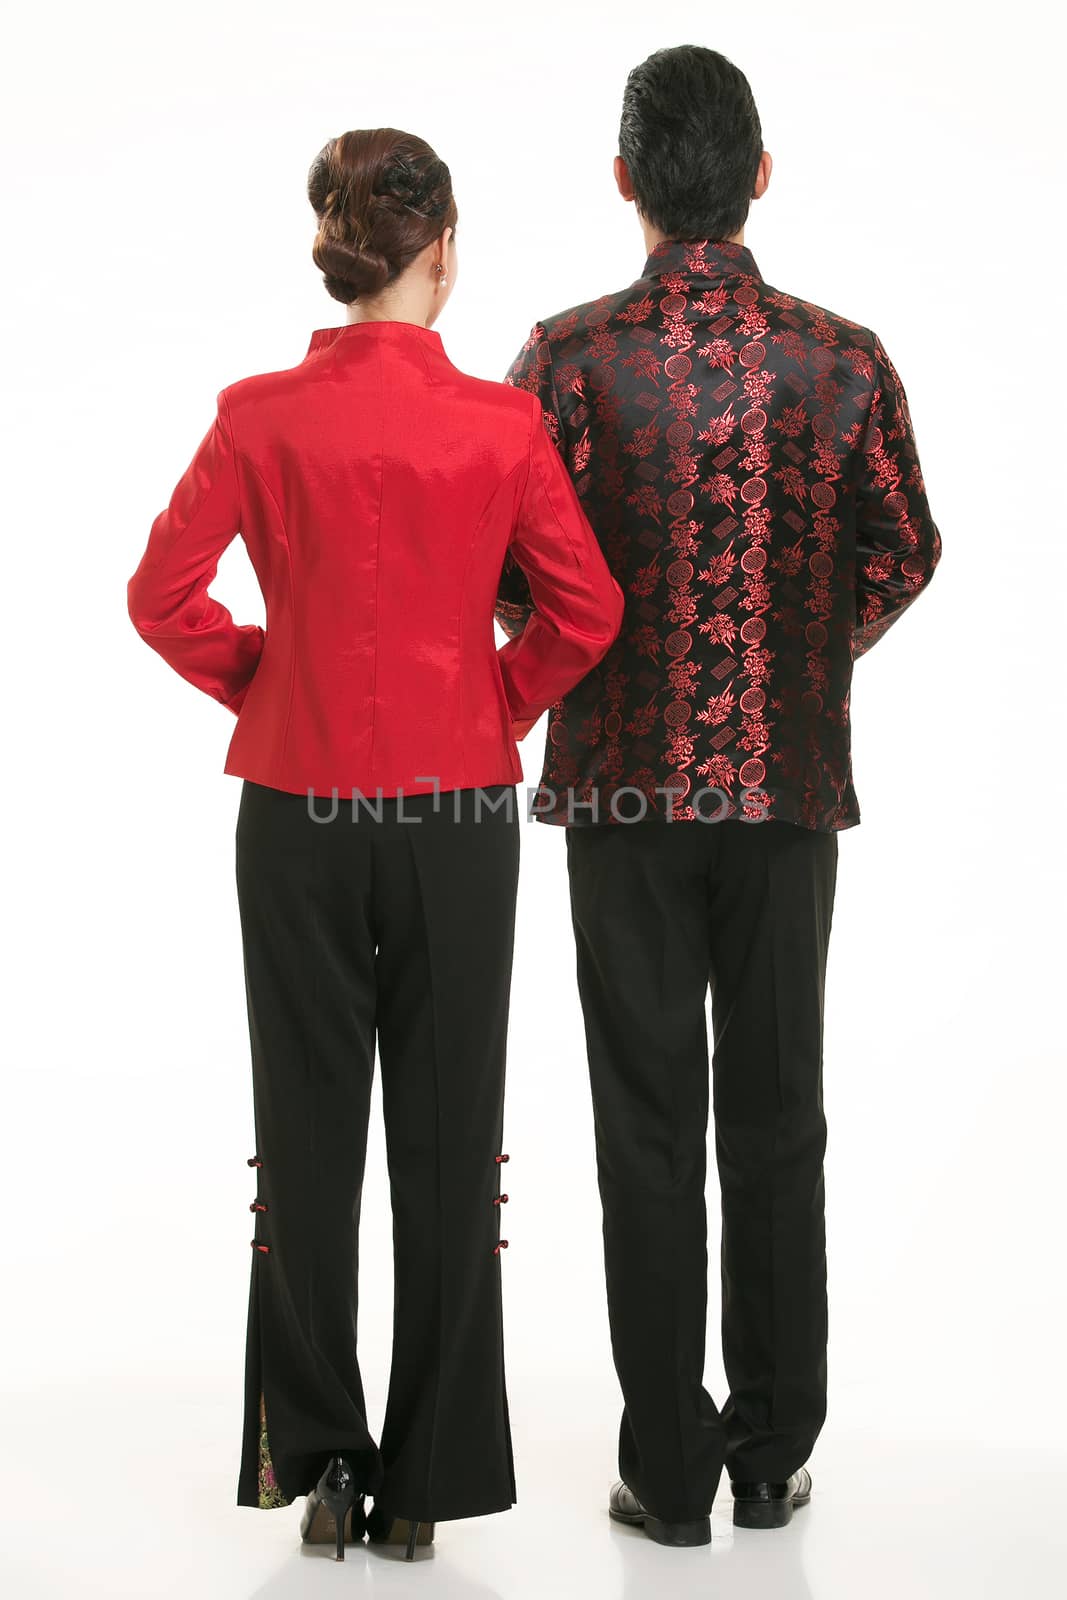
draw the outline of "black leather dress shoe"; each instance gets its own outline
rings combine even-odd
[[[649,1538],[662,1545],[674,1547],[685,1547],[705,1545],[711,1542],[710,1517],[683,1522],[664,1521],[649,1514],[626,1484],[621,1480],[612,1487],[609,1499],[609,1516],[617,1522],[642,1527]]]
[[[811,1497],[812,1479],[806,1468],[802,1468],[783,1483],[753,1482],[733,1482],[734,1507],[733,1520],[736,1526],[758,1529],[783,1527],[790,1522],[794,1508],[808,1504]]]

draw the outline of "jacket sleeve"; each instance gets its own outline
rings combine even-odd
[[[520,739],[547,708],[556,702],[601,660],[618,633],[623,613],[623,595],[610,573],[593,530],[583,512],[569,474],[545,430],[539,404],[533,407],[528,470],[508,549],[528,585],[531,609],[525,627],[499,650],[498,658],[516,737]]]
[[[866,428],[857,498],[856,619],[853,635],[853,654],[857,658],[877,642],[930,581],[941,555],[941,540],[927,501],[904,387],[878,338],[874,342],[874,392]]]
[[[546,331],[541,323],[536,323],[522,349],[503,380],[536,396],[540,403],[544,426],[558,450],[563,445],[563,431]],[[509,638],[518,637],[532,616],[532,603],[529,586],[524,573],[509,551],[501,576],[495,618]]]
[[[153,521],[147,546],[127,589],[129,615],[140,636],[182,676],[237,714],[257,666],[264,642],[264,630],[256,625],[236,625],[228,609],[207,593],[221,555],[240,531],[241,507],[233,439],[224,390],[218,394],[216,417],[172,494],[169,504]]]

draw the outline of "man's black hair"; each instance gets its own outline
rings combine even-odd
[[[657,51],[630,73],[625,87],[618,150],[628,168],[640,214],[670,238],[723,240],[737,233],[745,223],[762,150],[761,124],[749,84],[743,73],[719,52],[689,44]]]

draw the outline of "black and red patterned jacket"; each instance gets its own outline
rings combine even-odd
[[[545,821],[580,824],[632,817],[784,819],[826,832],[859,822],[850,761],[849,695],[853,660],[877,641],[927,584],[940,557],[940,539],[928,508],[904,390],[878,338],[871,331],[766,285],[749,250],[731,243],[667,241],[652,251],[641,278],[630,287],[536,324],[508,380],[539,395],[549,428],[627,602],[622,630],[604,660],[552,710],[537,814]],[[521,631],[528,614],[523,573],[510,564],[503,573],[497,617],[509,635]]]

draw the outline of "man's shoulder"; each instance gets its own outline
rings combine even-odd
[[[569,307],[552,315],[539,319],[531,336],[545,338],[550,345],[562,344],[576,336],[592,337],[596,330],[616,320],[625,322],[628,308],[642,302],[656,287],[656,280],[638,279],[625,287]]]
[[[878,342],[877,336],[871,328],[804,296],[782,290],[762,279],[757,286],[759,307],[771,325],[786,328],[808,328],[819,342],[853,345],[873,355]]]
[[[661,302],[675,292],[656,277],[642,277],[621,288],[539,319],[530,336],[526,349],[543,340],[548,346],[546,353],[554,356],[560,347],[585,345],[603,338],[605,332],[618,333],[641,330],[656,331],[658,318],[676,316],[678,307],[661,308]],[[811,339],[815,343],[854,349],[873,359],[879,347],[878,335],[869,327],[801,295],[785,291],[761,279],[754,285],[756,306],[773,334]],[[706,286],[693,279],[692,306],[710,321],[722,314],[732,294],[730,286]]]

